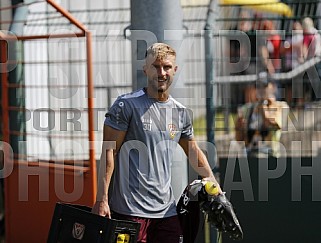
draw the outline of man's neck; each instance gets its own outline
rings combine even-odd
[[[161,92],[162,93],[158,92],[158,99],[157,97],[158,101],[163,102],[167,101],[169,97],[169,95],[167,93]]]
[[[153,98],[161,102],[164,102],[168,100],[169,96],[170,95],[166,92],[159,92],[155,91],[150,88],[147,87],[146,90],[146,92],[148,96]]]

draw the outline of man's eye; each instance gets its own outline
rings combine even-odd
[[[162,68],[163,70],[167,71],[171,69],[173,67],[170,65],[161,66],[159,65],[152,65],[151,67],[154,69],[158,70]]]

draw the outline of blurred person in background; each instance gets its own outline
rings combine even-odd
[[[272,74],[281,70],[281,62],[280,58],[281,44],[281,38],[279,34],[277,32],[275,28],[274,22],[270,20],[265,20],[263,23],[262,30],[267,32],[268,37],[267,35],[266,41],[266,45],[262,46],[261,49],[261,53],[263,61],[263,63],[267,70],[269,74]]]
[[[284,68],[286,72],[291,70],[297,67],[304,62],[303,47],[303,29],[301,24],[299,21],[295,21],[293,24],[291,35],[288,36],[285,41],[282,49],[281,53],[284,54],[285,60],[285,66]]]
[[[320,35],[317,30],[314,26],[313,20],[309,17],[307,17],[302,20],[303,34],[303,53],[305,60],[310,59],[314,57],[315,56],[320,56],[321,54],[321,44]]]
[[[268,79],[266,73],[260,73],[259,79],[257,82],[257,98],[256,102],[248,103],[240,107],[239,106],[238,114],[235,125],[235,137],[236,141],[244,141],[247,153],[250,156],[257,156],[262,154],[278,157],[280,154],[279,140],[280,142],[282,127],[286,124],[289,108],[287,103],[283,101],[276,101],[275,94],[276,88],[275,84]]]
[[[287,37],[281,50],[281,53],[284,57],[284,72],[288,72],[294,69],[304,62],[303,47],[303,29],[301,24],[298,20],[293,23],[291,34]],[[295,82],[291,78],[285,85],[286,99],[292,106],[297,107],[302,107],[304,102],[303,95],[299,95],[302,89],[302,85]]]
[[[230,56],[230,60],[227,64],[228,66],[227,70],[229,70],[232,75],[245,75],[250,72],[250,68],[254,74],[255,65],[249,65],[249,61],[253,61],[251,55],[251,46],[249,45],[250,37],[252,29],[252,17],[248,11],[242,10],[239,15],[239,21],[235,27],[232,31],[229,48],[227,48]],[[234,83],[230,85],[231,93],[239,92],[239,95],[235,96],[231,96],[232,111],[236,113],[236,108],[238,104],[244,104],[247,99],[249,93],[253,88],[254,84],[250,83],[245,84],[243,83]]]
[[[281,44],[282,42],[281,37],[277,32],[274,22],[270,20],[265,20],[262,25],[263,34],[266,39],[266,44],[261,46],[260,49],[260,55],[262,59],[261,60],[265,69],[265,70],[262,71],[267,71],[269,76],[270,75],[280,72],[282,67],[281,58]],[[280,82],[276,80],[275,82],[276,84],[276,91],[275,95],[278,100],[282,98],[284,98],[284,96],[281,92],[281,86]]]
[[[251,16],[248,11],[243,11],[240,15],[239,29],[245,32],[249,38],[250,46],[244,45],[242,50],[239,54],[244,56],[249,57],[249,64],[247,68],[241,73],[244,75],[250,75],[257,74],[265,69],[262,64],[260,50],[264,43],[260,37],[258,36],[257,31],[261,29],[263,22],[263,18],[262,13],[256,12]],[[256,94],[255,81],[250,83],[245,86],[244,91],[244,102],[242,103],[254,102],[256,98],[255,99]]]
[[[321,56],[321,37],[318,31],[314,26],[313,20],[309,17],[305,17],[302,21],[303,33],[303,55],[305,60],[309,60],[315,57],[316,56]],[[310,71],[306,71],[313,74],[315,67],[318,73],[318,76],[313,76],[311,75],[307,77],[308,79],[308,83],[312,85],[311,94],[311,100],[320,100],[321,98],[321,85],[320,81],[321,73],[321,67],[320,63],[317,63]]]

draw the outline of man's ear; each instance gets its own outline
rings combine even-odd
[[[146,68],[147,68],[145,64],[143,67],[143,71],[146,76]]]
[[[175,71],[176,72],[177,72],[178,66],[176,65],[174,69]]]

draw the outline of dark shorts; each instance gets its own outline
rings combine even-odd
[[[140,230],[137,241],[137,243],[179,243],[183,242],[182,235],[183,235],[178,216],[174,216],[165,218],[155,218],[157,219],[149,218],[145,218],[133,216],[129,216],[116,213],[112,211],[112,218],[122,220],[129,220],[137,222],[141,224]]]

